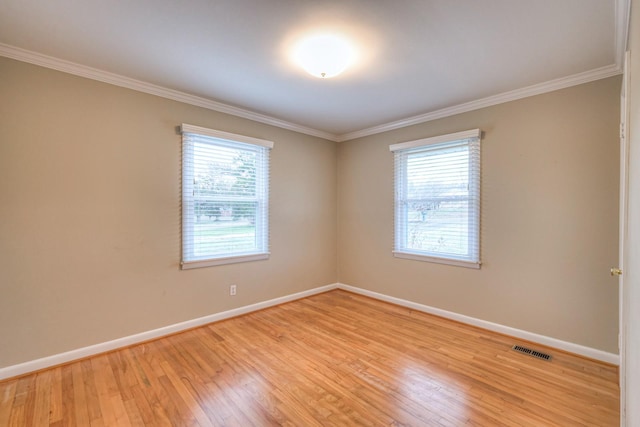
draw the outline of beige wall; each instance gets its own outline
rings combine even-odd
[[[608,79],[378,135],[339,144],[231,116],[10,60],[0,58],[0,368],[109,340],[340,281],[347,284],[611,352],[617,352],[617,289],[607,270],[617,260],[617,135],[619,78]],[[275,141],[271,167],[271,260],[184,271],[178,269],[180,254],[180,137],[174,128],[183,122]],[[393,220],[392,158],[388,144],[474,128],[483,129],[482,270],[474,270],[392,258]],[[238,296],[228,297],[228,284],[238,284]]]
[[[0,368],[23,362],[336,282],[336,145],[332,142],[7,59],[0,60]],[[271,260],[184,271],[180,271],[180,175],[181,141],[175,127],[183,122],[275,141],[271,167]],[[230,283],[238,284],[238,296],[227,296]]]
[[[618,314],[617,281],[609,276],[609,268],[618,262],[618,136],[620,79],[616,77],[343,143],[338,145],[338,277],[340,282],[446,310],[610,352],[617,353]],[[391,144],[474,128],[483,129],[482,149],[481,270],[393,258],[391,253],[393,241],[393,158],[387,147]]]

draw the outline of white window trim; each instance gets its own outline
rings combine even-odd
[[[393,144],[388,148],[392,152],[436,144],[446,142],[452,142],[465,139],[474,138],[481,138],[481,129],[474,129],[472,130],[465,131],[449,134],[426,138],[407,142]]]
[[[211,259],[192,261],[181,261],[181,269],[192,269],[215,266],[238,263],[262,260],[269,259],[270,255],[270,251],[265,253],[263,253],[252,255],[235,256],[227,257],[223,257]]]
[[[267,241],[267,251],[230,256],[224,256],[212,258],[190,260],[186,262],[183,258],[180,263],[181,269],[193,269],[221,265],[254,261],[269,259],[270,254]],[[182,124],[180,128],[182,134],[189,133],[207,136],[228,141],[256,145],[272,149],[275,144],[271,141],[245,136],[187,124]],[[184,258],[184,240],[193,238],[191,231],[185,228],[184,223],[185,210],[187,207],[184,198],[184,186],[186,181],[193,181],[193,171],[183,169],[182,176],[183,182],[182,197],[183,211],[182,239],[183,245],[182,252]],[[267,240],[269,235],[267,228]],[[268,195],[266,201],[268,204]]]
[[[429,256],[407,252],[393,251],[394,257],[404,259],[427,262],[450,265],[468,268],[479,269],[481,268],[481,262],[474,262],[459,260]]]
[[[274,145],[272,141],[255,138],[221,131],[206,128],[187,124],[181,124],[181,133],[193,133],[203,135],[235,142],[241,142],[265,147],[272,149]]]
[[[480,269],[481,265],[480,256],[480,206],[478,206],[478,218],[474,232],[478,240],[478,261],[472,261],[450,258],[444,258],[413,252],[406,250],[392,250],[394,257],[411,260],[429,262],[463,267],[467,268]],[[473,138],[481,139],[481,131],[479,128],[455,133],[426,138],[407,142],[393,144],[389,146],[389,150],[393,152],[412,149],[435,144],[450,142]],[[397,248],[397,243],[398,239],[403,237],[397,235],[397,230],[394,225],[394,248]],[[396,219],[396,197],[394,194],[394,222]],[[477,178],[478,191],[480,191],[480,175]],[[394,169],[394,176],[398,173]],[[480,166],[477,173],[480,174]],[[394,193],[396,189],[394,184]]]

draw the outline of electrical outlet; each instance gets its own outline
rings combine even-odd
[[[231,296],[235,296],[236,294],[237,287],[234,283],[234,285],[230,285],[229,292]]]

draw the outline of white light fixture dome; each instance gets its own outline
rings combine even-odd
[[[345,70],[353,61],[355,56],[355,52],[350,42],[344,38],[334,34],[316,34],[300,40],[295,46],[293,54],[295,62],[311,75],[321,78],[328,78],[336,76]]]

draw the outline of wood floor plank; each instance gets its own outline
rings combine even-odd
[[[274,338],[271,329],[267,334],[267,341],[259,341],[263,324],[245,336],[236,336],[236,345],[253,348],[250,365],[255,371],[260,372],[265,381],[270,385],[271,393],[274,404],[268,405],[262,404],[265,408],[273,412],[276,407],[280,415],[273,414],[275,419],[298,419],[309,426],[319,425],[314,415],[322,419],[332,413],[323,400],[328,392],[321,387],[314,387],[308,377],[304,367],[300,365],[296,354],[292,352],[287,352],[286,360],[282,360],[282,354],[269,350],[271,342]],[[298,408],[293,414],[291,408]],[[258,346],[263,349],[255,348]]]
[[[171,425],[171,413],[177,413],[177,410],[166,395],[166,393],[159,380],[155,375],[153,369],[148,362],[148,355],[153,354],[153,350],[149,344],[144,344],[127,349],[131,352],[131,357],[136,361],[137,371],[140,379],[139,388],[134,387],[134,395],[139,409],[145,414],[143,410],[148,405],[151,411],[145,413],[152,421],[149,425]]]
[[[176,366],[181,377],[189,379],[187,386],[205,412],[215,425],[235,425],[248,426],[253,425],[251,420],[255,414],[254,408],[245,406],[243,411],[237,410],[238,402],[244,401],[242,397],[238,397],[238,387],[230,386],[226,384],[218,385],[224,373],[234,372],[227,363],[221,363],[222,358],[217,357],[213,358],[209,356],[223,354],[219,345],[214,341],[214,345],[211,349],[207,344],[209,336],[203,335],[207,328],[201,328],[184,335],[189,339],[174,346],[172,353],[173,366]],[[236,359],[232,356],[228,356],[230,361]]]
[[[136,402],[133,398],[123,401],[127,416],[132,426],[141,426],[145,424]]]
[[[34,411],[33,424],[37,426],[49,425],[50,421],[49,419],[50,413],[51,379],[52,373],[51,371],[44,371],[36,375],[35,392],[35,399],[33,411]]]
[[[61,423],[64,417],[62,395],[62,367],[56,367],[51,369],[51,373],[50,402],[50,415],[49,417],[50,425],[54,425],[56,423]]]
[[[616,367],[402,307],[343,291],[331,291],[149,342],[0,383],[0,425],[94,426],[175,426],[179,425],[222,426],[475,426],[617,426],[619,422],[618,371]],[[553,355],[552,361],[539,360],[510,350],[513,344],[530,346]]]
[[[97,389],[95,383],[95,377],[91,361],[89,358],[72,365],[75,369],[75,365],[79,365],[79,372],[76,377],[74,374],[74,387],[84,387],[84,398],[87,405],[79,405],[85,407],[87,415],[92,426],[101,426],[103,423]],[[77,412],[83,410],[77,408]]]
[[[95,400],[93,399],[89,399],[87,395],[84,378],[84,372],[83,374],[82,364],[78,363],[71,365],[73,385],[74,402],[90,402]],[[74,405],[75,413],[75,418],[79,426],[87,426],[91,424],[91,419],[88,410],[90,405],[80,404]]]
[[[104,424],[110,426],[129,426],[130,422],[126,414],[123,401],[123,394],[118,387],[107,355],[100,355],[91,359],[92,364],[95,374],[95,381],[100,410]]]
[[[171,426],[171,423],[164,410],[160,410],[159,404],[153,399],[149,399],[140,385],[132,387],[132,393],[134,397],[133,401],[135,403],[142,420],[142,425],[167,426]]]
[[[17,380],[10,380],[6,381],[3,387],[1,387],[2,392],[0,395],[0,426],[8,425],[14,401],[17,384]]]
[[[34,415],[33,411],[34,407],[36,390],[35,387],[37,373],[35,374],[18,379],[9,421],[9,426],[19,426],[32,425]]]
[[[191,413],[199,424],[205,426],[211,424],[211,421],[198,402],[190,392],[188,387],[183,383],[180,377],[168,362],[163,362],[162,365],[164,372],[171,383],[176,393],[180,398],[184,404],[188,406]]]

